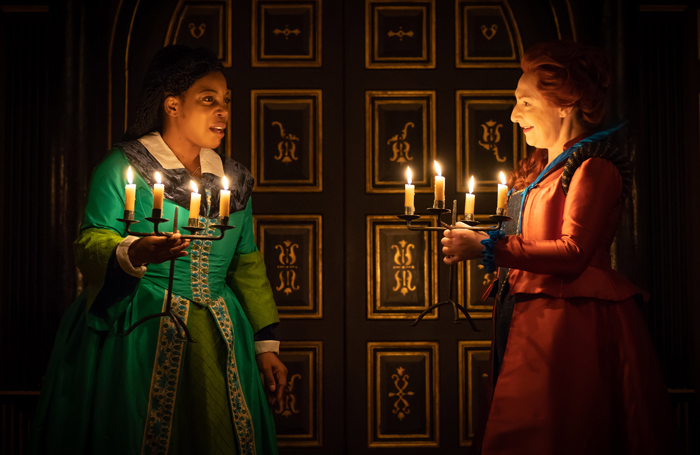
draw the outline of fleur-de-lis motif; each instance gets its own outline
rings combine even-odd
[[[497,31],[498,28],[496,24],[494,24],[489,28],[485,25],[481,25],[481,31],[484,36],[487,40],[491,40],[495,35]]]
[[[401,421],[411,412],[409,408],[410,404],[404,397],[409,396],[413,396],[414,392],[410,391],[406,391],[408,384],[409,374],[404,374],[405,370],[403,367],[398,367],[397,372],[391,376],[394,381],[394,385],[397,391],[389,393],[389,397],[397,397],[392,413],[396,415],[399,419]]]
[[[498,148],[497,144],[501,141],[500,130],[503,125],[492,120],[491,120],[481,125],[483,132],[483,140],[478,142],[480,146],[481,146],[487,150],[493,152],[498,162],[505,162],[507,157],[499,157]]]
[[[279,271],[280,284],[275,289],[278,291],[282,291],[288,295],[295,291],[299,290],[301,288],[295,283],[296,279],[296,271],[298,267],[296,264],[297,259],[295,251],[300,245],[293,243],[289,239],[275,246],[275,249],[279,250],[279,265],[276,266]]]
[[[412,38],[414,36],[414,32],[412,31],[405,32],[403,31],[401,26],[400,25],[400,30],[397,32],[390,31],[386,34],[390,37],[394,37],[395,36],[399,38],[401,42],[402,41],[404,36],[407,36]]]
[[[396,251],[394,255],[394,260],[395,264],[392,268],[396,271],[394,276],[396,283],[392,291],[399,292],[404,296],[409,292],[415,291],[416,287],[412,285],[412,270],[416,268],[412,263],[413,259],[412,250],[416,247],[412,244],[408,244],[405,240],[401,240],[398,244],[392,245],[391,249]]]
[[[301,374],[294,374],[290,379],[286,387],[286,396],[284,402],[280,401],[278,409],[274,411],[276,414],[280,414],[284,417],[287,418],[294,414],[298,414],[300,412],[296,408],[296,398],[293,392],[294,386],[296,380],[301,380]]]
[[[392,146],[393,155],[390,161],[400,163],[413,160],[413,158],[408,155],[410,150],[410,144],[406,140],[408,127],[414,128],[413,122],[408,122],[404,127],[401,134],[397,134],[386,142]]]
[[[297,36],[302,32],[298,29],[290,30],[288,25],[285,25],[286,28],[283,30],[281,30],[277,28],[272,31],[276,35],[280,35],[280,34],[284,35],[286,40],[290,39],[289,38],[289,35],[293,34]]]
[[[193,23],[189,23],[188,26],[191,34],[195,39],[199,39],[204,33],[205,32],[206,24],[202,23],[198,27]]]
[[[283,126],[280,122],[274,121],[271,126],[277,125],[280,130],[280,135],[282,139],[278,144],[278,148],[279,154],[274,159],[278,161],[280,160],[284,163],[290,163],[299,159],[295,154],[296,145],[295,142],[299,141],[299,138],[289,132],[289,134],[285,133]]]

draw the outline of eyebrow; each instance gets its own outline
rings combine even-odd
[[[199,93],[211,92],[217,94],[219,93],[215,90],[210,88],[206,88],[202,90]]]

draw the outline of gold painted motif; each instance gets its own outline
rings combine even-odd
[[[296,380],[301,380],[301,374],[294,374],[289,381],[286,388],[287,392],[284,402],[279,402],[279,408],[275,412],[276,414],[280,414],[284,417],[287,418],[294,414],[298,414],[299,412],[296,408],[296,398],[293,393],[294,385]]]
[[[393,162],[401,163],[414,160],[408,154],[410,150],[410,144],[406,141],[407,131],[409,127],[413,128],[416,126],[411,122],[407,122],[403,129],[402,134],[394,136],[386,143],[392,145],[393,157],[389,160]]]
[[[402,366],[397,368],[397,373],[392,375],[397,392],[390,392],[388,397],[397,397],[392,413],[396,415],[399,419],[401,421],[411,412],[409,408],[410,405],[404,397],[407,396],[413,396],[415,392],[409,391],[405,391],[409,384],[408,385],[409,374],[404,374],[405,370]],[[400,381],[402,385],[398,385]]]
[[[395,265],[392,267],[396,271],[394,277],[396,281],[396,286],[391,290],[395,292],[399,291],[404,296],[409,292],[415,291],[417,288],[412,283],[413,276],[411,271],[416,268],[413,264],[413,258],[411,250],[415,249],[415,245],[407,243],[405,240],[401,240],[398,244],[392,245],[391,249],[396,251],[394,258]]]
[[[280,270],[279,274],[280,282],[279,286],[275,288],[278,291],[282,291],[288,295],[301,288],[295,283],[296,279],[296,270],[299,267],[296,264],[297,259],[295,251],[300,245],[293,243],[288,239],[281,244],[276,245],[275,248],[280,251],[279,259],[280,263],[276,268]]]
[[[286,25],[284,30],[277,29],[277,28],[272,32],[276,35],[280,35],[280,34],[284,35],[286,40],[288,40],[290,34],[293,34],[297,36],[301,34],[301,31],[298,29],[290,30],[288,25]]]
[[[398,32],[389,31],[388,34],[387,32],[388,37],[395,37],[393,36],[399,37],[400,41],[402,41],[404,36],[407,36],[412,38],[414,36],[414,32],[412,31],[404,32],[401,26]]]
[[[283,126],[280,122],[274,121],[271,126],[277,125],[280,130],[280,135],[282,139],[278,144],[278,148],[279,154],[274,159],[278,161],[280,160],[284,163],[290,163],[299,159],[295,154],[296,146],[295,142],[299,142],[299,138],[289,132],[289,134],[285,133]]]
[[[492,24],[490,28],[489,28],[485,25],[481,25],[481,31],[484,36],[487,40],[491,40],[495,35],[498,29],[497,24]]]
[[[500,129],[503,125],[492,120],[491,120],[481,125],[483,132],[483,141],[478,141],[478,144],[487,150],[493,152],[498,162],[505,162],[507,157],[501,157],[498,153],[498,147],[497,145],[501,138],[500,133]]]
[[[482,285],[485,286],[489,285],[493,280],[493,278],[494,278],[492,273],[485,273],[482,279]],[[485,268],[482,264],[478,264],[477,267],[480,270],[484,270]]]
[[[204,33],[205,32],[206,24],[202,23],[198,27],[193,23],[189,23],[189,29],[191,34],[195,39],[199,39]]]

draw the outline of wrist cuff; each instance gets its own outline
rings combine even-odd
[[[278,355],[279,353],[279,348],[280,342],[276,340],[265,340],[263,341],[255,341],[255,354],[258,355],[267,352],[273,352]]]
[[[495,262],[495,246],[498,240],[506,237],[502,230],[495,230],[493,231],[489,231],[489,238],[485,239],[480,242],[485,248],[482,254],[482,263],[487,273],[493,273],[497,268]]]
[[[145,275],[147,268],[145,265],[137,267],[133,266],[128,255],[128,251],[131,244],[135,241],[139,239],[139,237],[133,236],[128,236],[118,244],[116,251],[116,257],[119,264],[126,273],[137,278],[141,278]]]

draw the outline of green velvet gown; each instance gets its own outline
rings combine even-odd
[[[188,256],[177,259],[171,308],[186,323],[196,343],[185,342],[183,331],[169,318],[152,319],[137,327],[129,336],[122,336],[131,325],[145,316],[165,311],[170,263],[148,265],[146,274],[140,279],[130,276],[115,285],[114,272],[115,250],[126,234],[124,224],[116,220],[123,215],[127,166],[140,166],[132,157],[149,152],[133,140],[130,156],[124,151],[130,147],[117,146],[94,171],[80,235],[75,244],[77,262],[88,285],[66,313],[61,324],[43,386],[32,432],[32,452],[58,454],[201,454],[230,453],[268,455],[277,453],[275,428],[255,360],[254,333],[279,321],[264,265],[254,242],[250,188],[234,188],[237,182],[246,187],[253,179],[243,166],[223,166],[233,184],[231,226],[221,241],[191,241]],[[135,219],[142,221],[131,228],[136,231],[151,232],[154,226],[143,218],[151,216],[153,198],[149,176],[136,174]],[[211,227],[218,212],[218,196],[212,204],[216,186],[206,188],[204,174],[200,186],[204,191],[199,221],[206,226],[205,234],[219,234]],[[170,199],[167,179],[163,216],[171,221],[159,229],[171,232],[176,203]],[[179,206],[179,226],[187,225],[188,203]]]

